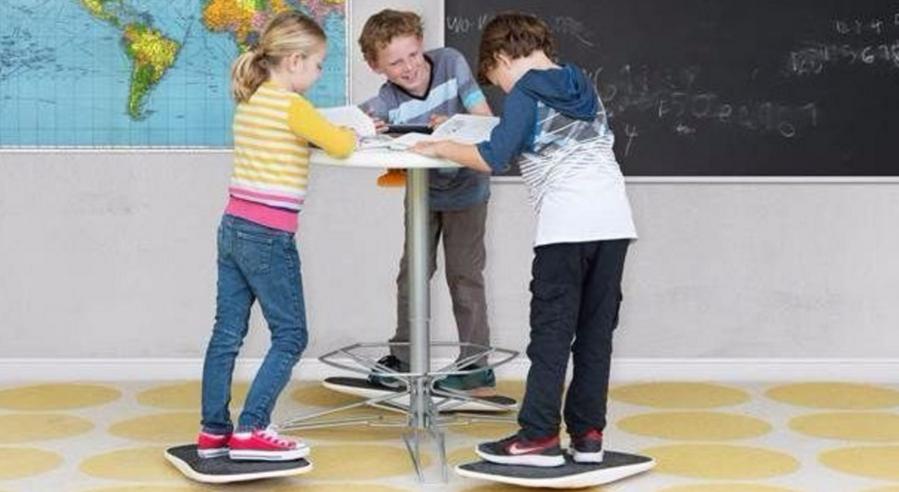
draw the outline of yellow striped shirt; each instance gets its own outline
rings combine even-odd
[[[251,202],[252,217],[248,217],[246,204],[240,207],[242,218],[277,227],[284,220],[273,217],[288,212],[295,215],[302,207],[306,194],[309,172],[309,147],[311,143],[334,157],[346,157],[354,151],[356,143],[355,134],[350,130],[332,125],[302,96],[267,82],[260,86],[249,100],[238,104],[233,121],[234,141],[234,166],[229,190],[232,200]]]

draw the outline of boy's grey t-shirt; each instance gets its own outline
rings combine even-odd
[[[452,115],[462,113],[485,100],[485,96],[474,79],[467,62],[459,52],[451,48],[440,48],[426,52],[424,56],[431,67],[431,78],[429,88],[423,97],[415,96],[389,81],[383,84],[377,96],[363,103],[360,107],[368,113],[391,124],[428,124],[431,115]],[[432,169],[429,174],[429,200],[431,209],[437,211],[461,210],[485,202],[489,196],[489,175],[466,168]]]

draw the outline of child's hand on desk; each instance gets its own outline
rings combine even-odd
[[[434,141],[430,142],[422,141],[417,143],[409,150],[418,154],[430,157],[441,157],[441,151],[447,142],[445,141]]]
[[[383,120],[370,115],[375,127],[376,133],[386,133],[388,126],[387,122]]]
[[[430,118],[428,126],[433,129],[435,129],[446,121],[448,120],[448,115],[434,114],[430,116]]]

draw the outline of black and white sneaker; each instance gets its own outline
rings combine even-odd
[[[477,454],[486,461],[501,464],[521,465],[541,467],[552,467],[561,466],[566,462],[561,450],[559,436],[554,436],[533,440],[528,440],[516,434],[498,441],[480,444],[476,449]]]
[[[400,379],[376,373],[381,371],[374,371],[369,375],[368,380],[371,384],[385,387],[391,389],[401,389],[406,386],[405,382]],[[409,366],[393,355],[386,355],[376,362],[380,365],[398,372],[409,372]]]
[[[601,463],[603,460],[603,433],[595,429],[591,429],[579,436],[571,436],[571,440],[569,448],[569,453],[575,462],[584,463]]]

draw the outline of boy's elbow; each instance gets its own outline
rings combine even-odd
[[[494,156],[491,158],[487,158],[486,156],[479,152],[480,161],[483,166],[482,171],[488,174],[498,174],[503,172],[509,168],[507,160],[498,159]]]
[[[487,163],[487,168],[485,172],[492,175],[502,174],[506,172],[510,167],[508,163],[492,164],[494,163]]]

